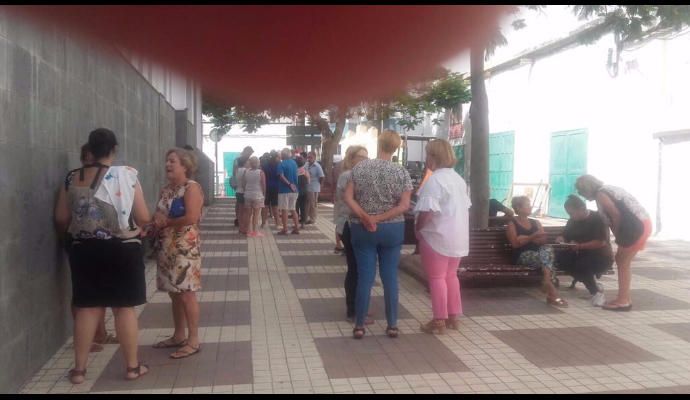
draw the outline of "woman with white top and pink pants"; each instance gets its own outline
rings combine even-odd
[[[415,228],[420,250],[422,263],[428,278],[432,301],[433,319],[420,327],[424,333],[444,333],[446,328],[459,329],[457,317],[462,315],[462,310],[459,280],[457,274],[461,258],[469,253],[469,209],[471,202],[467,194],[467,186],[462,177],[455,172],[453,168],[456,162],[451,146],[447,141],[438,139],[429,142],[426,148],[426,165],[433,173],[419,192],[415,210],[418,215]]]

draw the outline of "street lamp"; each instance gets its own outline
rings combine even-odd
[[[219,184],[218,177],[218,142],[222,139],[223,133],[219,128],[214,128],[210,131],[209,136],[210,140],[214,142],[215,148],[215,188],[216,196],[218,195],[218,191],[220,186]]]

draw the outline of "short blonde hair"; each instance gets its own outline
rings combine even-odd
[[[197,164],[196,157],[193,152],[180,148],[172,148],[166,152],[166,159],[170,154],[175,153],[178,157],[182,166],[186,168],[185,176],[190,179],[197,170]]]
[[[385,130],[378,136],[378,145],[379,151],[383,151],[385,153],[391,154],[398,150],[400,146],[402,141],[400,135],[396,132],[392,130]]]
[[[427,159],[432,159],[435,165],[440,168],[453,168],[457,162],[450,144],[446,140],[440,139],[434,139],[427,144],[426,149]]]
[[[529,197],[525,196],[516,196],[512,198],[511,203],[511,207],[517,212],[518,208],[524,205],[531,205],[531,201]]]
[[[580,192],[588,194],[593,195],[603,186],[603,182],[597,178],[589,174],[585,174],[577,178],[575,184],[575,188]]]
[[[253,156],[249,158],[248,162],[251,169],[255,169],[259,167],[260,163],[259,159],[257,156]]]
[[[346,171],[352,169],[354,165],[355,158],[358,153],[363,150],[368,153],[366,147],[359,145],[355,145],[349,147],[346,152],[346,154],[343,160],[342,171]]]

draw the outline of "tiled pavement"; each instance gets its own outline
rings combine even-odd
[[[117,345],[106,345],[103,352],[90,355],[86,383],[73,387],[64,376],[73,365],[70,339],[23,388],[24,393],[373,393],[590,393],[690,393],[690,243],[652,241],[633,265],[633,312],[611,313],[590,306],[581,283],[576,290],[561,289],[571,306],[565,310],[548,307],[537,287],[468,288],[462,290],[464,314],[460,330],[436,337],[419,333],[419,324],[430,318],[430,299],[424,287],[407,275],[400,274],[400,338],[391,340],[383,334],[385,324],[380,281],[373,290],[372,309],[375,321],[361,342],[351,339],[351,325],[344,320],[344,257],[333,255],[334,237],[331,208],[322,204],[317,223],[306,228],[301,235],[277,236],[268,229],[266,238],[246,240],[232,227],[233,204],[221,199],[205,212],[202,224],[203,260],[203,288],[200,292],[202,353],[184,360],[169,360],[167,350],[155,350],[150,345],[172,334],[169,296],[155,291],[155,264],[148,260],[149,304],[138,308],[140,323],[140,355],[151,367],[151,373],[134,382],[124,381],[124,366]],[[610,295],[615,295],[615,275],[601,278]],[[108,313],[108,329],[113,330],[112,316]]]

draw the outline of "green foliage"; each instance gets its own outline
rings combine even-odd
[[[365,105],[365,113],[370,120],[379,120],[394,117],[398,118],[397,122],[404,131],[411,131],[424,122],[427,113],[440,113],[472,100],[468,81],[463,74],[451,72],[445,69],[441,69],[432,75],[430,80],[416,84],[405,92],[394,97],[384,102],[376,102],[370,105]],[[440,125],[443,119],[435,118],[431,122],[436,125]]]
[[[469,102],[471,97],[467,80],[462,74],[452,73],[445,69],[439,69],[430,74],[430,80],[412,85],[408,90],[390,99],[374,101],[363,104],[356,112],[361,116],[366,115],[368,120],[383,120],[396,116],[400,118],[398,123],[404,130],[409,131],[422,124],[427,113],[436,113],[456,107],[460,104]],[[322,126],[324,133],[329,134],[328,122],[334,123],[337,115],[344,113],[348,118],[353,114],[349,107],[341,107],[332,106],[322,110],[304,110],[300,109],[253,111],[237,105],[226,105],[204,98],[202,113],[208,117],[214,128],[218,129],[223,135],[230,131],[233,125],[242,125],[244,130],[250,133],[255,132],[262,126],[274,120],[286,118],[303,118],[308,114],[313,124]],[[438,125],[443,121],[436,117],[431,123]],[[327,114],[327,119],[320,115]]]
[[[591,43],[610,31],[614,32],[617,44],[621,45],[645,38],[654,33],[666,30],[679,31],[690,24],[690,5],[572,5],[572,12],[582,20],[589,20],[595,18],[601,18],[603,22],[600,29],[595,30],[582,41],[586,43]]]

